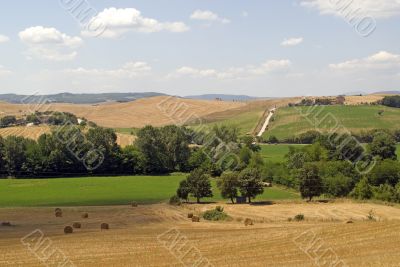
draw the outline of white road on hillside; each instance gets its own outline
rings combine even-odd
[[[261,137],[266,130],[268,126],[270,121],[276,110],[276,108],[272,108],[274,109],[269,110],[269,114],[266,119],[263,125],[263,126],[260,131],[257,135],[259,137]]]

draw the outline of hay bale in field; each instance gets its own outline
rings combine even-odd
[[[194,213],[188,213],[187,217],[191,219],[194,215],[192,214]]]
[[[73,228],[70,226],[66,226],[64,229],[64,233],[67,234],[72,234],[73,232]]]
[[[12,226],[10,222],[3,222],[2,221],[1,226],[10,227]]]
[[[136,202],[131,202],[131,207],[138,207],[138,203]]]
[[[245,227],[246,226],[250,226],[249,225],[251,226],[255,224],[254,223],[252,219],[246,218],[244,222]]]
[[[55,211],[55,216],[58,217],[62,217],[62,211],[57,211],[56,213]]]
[[[55,211],[55,213],[60,212],[61,212],[63,211],[59,208],[56,208]]]
[[[200,217],[196,216],[192,216],[191,220],[192,218],[192,222],[200,222]]]
[[[73,226],[72,227],[76,229],[80,229],[81,227],[81,223],[77,222],[73,223]]]
[[[105,223],[102,223],[101,226],[101,230],[109,230],[109,224]]]
[[[349,220],[344,223],[346,224],[351,224],[355,223],[351,220]]]
[[[86,219],[90,216],[89,215],[88,213],[84,213],[80,216],[84,219]]]

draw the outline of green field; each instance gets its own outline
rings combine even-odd
[[[285,159],[285,155],[289,152],[289,148],[290,146],[299,147],[304,146],[306,145],[278,144],[276,145],[261,145],[261,150],[260,152],[265,161],[270,161],[275,163],[279,163],[284,161]],[[400,144],[397,145],[397,150],[398,160],[400,160]]]
[[[193,125],[189,125],[188,127],[195,130],[197,129],[204,130],[210,129],[216,125],[222,126],[223,125],[234,127],[238,127],[240,135],[244,135],[253,133],[253,132],[261,118],[264,112],[263,109],[258,108],[257,110],[245,111],[237,114],[233,116],[229,114],[228,118],[220,118],[217,116],[212,119],[208,118],[210,121],[209,122],[205,121],[200,125],[199,124]]]
[[[311,107],[289,107],[278,109],[274,119],[271,123],[268,130],[264,135],[265,139],[272,135],[280,139],[295,136],[308,131],[318,129],[324,131],[330,130],[333,126],[337,124],[352,132],[359,132],[363,130],[380,129],[400,129],[400,109],[381,106],[321,106],[310,108],[315,108],[311,113],[306,111]],[[385,112],[381,115],[377,114],[381,110]],[[302,116],[302,114],[311,114],[308,116]]]
[[[284,161],[285,160],[285,156],[289,151],[289,146],[300,147],[305,145],[295,145],[281,144],[277,144],[275,145],[261,145],[261,150],[260,152],[265,161],[270,161],[275,163],[279,163]]]
[[[185,174],[175,174],[168,176],[147,176],[113,177],[73,178],[51,179],[4,179],[0,180],[0,207],[46,206],[71,206],[112,205],[127,204],[132,201],[136,201],[140,203],[154,203],[168,200],[170,196],[174,195],[178,186],[179,182],[185,178]],[[268,200],[290,199],[298,198],[297,194],[275,187],[266,189],[264,194],[255,199],[259,201]],[[212,182],[213,186],[214,198],[208,199],[204,199],[204,201],[222,201],[214,179]]]

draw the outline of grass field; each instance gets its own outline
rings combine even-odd
[[[265,161],[270,161],[276,163],[283,162],[285,159],[285,155],[289,152],[289,148],[290,146],[299,147],[304,146],[306,145],[278,144],[276,145],[261,145],[261,150],[260,152]],[[397,152],[398,158],[400,161],[400,144],[398,144],[397,147]]]
[[[265,110],[261,110],[257,111],[251,111],[242,113],[234,117],[225,119],[220,121],[204,123],[200,128],[204,127],[210,129],[214,126],[217,125],[224,125],[232,127],[237,127],[239,130],[240,135],[251,134],[257,125],[264,111]],[[194,129],[199,128],[199,126],[190,126],[190,128]]]
[[[265,161],[270,161],[276,163],[282,162],[285,160],[285,156],[289,151],[289,147],[292,146],[297,147],[301,147],[305,145],[295,145],[281,144],[277,144],[275,145],[261,145],[261,150],[260,152]]]
[[[328,130],[338,123],[338,125],[343,127],[352,132],[359,132],[363,130],[380,129],[400,129],[400,109],[384,107],[385,106],[323,106],[315,108],[308,117],[312,120],[310,121],[300,114],[307,114],[308,107],[301,107],[299,108],[289,107],[278,109],[274,119],[271,123],[268,130],[264,135],[265,139],[272,135],[280,139],[298,135],[305,132],[316,129],[314,115],[317,122],[321,124],[317,126],[321,131]],[[379,110],[385,111],[382,116],[378,115]],[[322,118],[331,118],[330,120]],[[324,117],[329,115],[329,117]]]
[[[37,206],[72,206],[95,205],[113,205],[126,204],[132,201],[136,201],[142,203],[154,203],[168,200],[175,193],[180,181],[184,179],[186,175],[180,174],[175,174],[168,176],[147,176],[113,177],[73,178],[51,179],[6,179],[0,180],[0,207]],[[291,199],[298,198],[297,194],[278,188],[267,188],[262,196],[258,196],[257,200]],[[204,201],[218,201],[222,200],[219,192],[216,186],[215,179],[212,181],[214,197],[210,199],[204,199]]]

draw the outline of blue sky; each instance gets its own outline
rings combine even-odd
[[[400,77],[400,38],[398,26],[400,21],[400,0],[250,0],[148,0],[144,1],[76,0],[51,0],[23,1],[1,2],[0,15],[0,93],[22,93],[26,94],[72,92],[130,92],[157,91],[180,96],[211,93],[244,94],[260,96],[331,95],[357,91],[369,92],[399,89]],[[77,15],[88,8],[92,8],[84,20]]]

